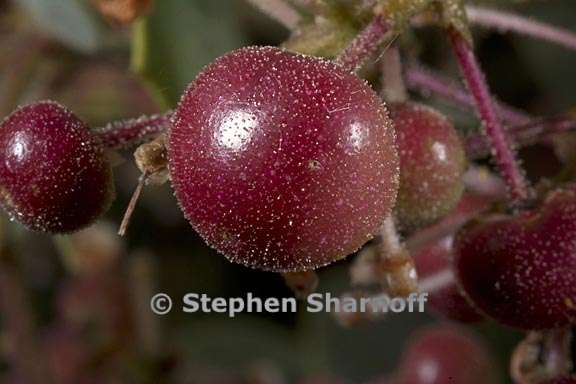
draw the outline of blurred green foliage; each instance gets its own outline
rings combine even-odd
[[[89,5],[84,2],[77,0],[16,0],[16,3],[24,8],[29,14],[36,27],[39,28],[48,35],[73,49],[86,53],[93,53],[102,45],[101,26],[94,14],[88,9]]]
[[[157,2],[153,14],[138,22],[134,29],[132,55],[132,68],[152,85],[155,94],[168,106],[175,106],[186,85],[193,80],[202,67],[229,50],[245,45],[247,41],[243,35],[238,17],[238,4],[234,1],[223,2],[210,0],[164,0]]]

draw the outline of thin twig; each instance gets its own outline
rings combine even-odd
[[[157,135],[167,130],[170,126],[170,121],[172,114],[171,110],[167,113],[148,116],[142,116],[138,118],[115,121],[110,123],[103,127],[96,128],[93,132],[100,141],[104,147],[111,149],[118,149],[136,145],[148,138],[152,136]]]
[[[502,119],[512,127],[506,128],[514,143],[520,146],[530,145],[551,134],[569,130],[576,128],[576,121],[573,117],[565,115],[555,116],[551,118],[542,118],[538,119],[525,112],[495,100],[495,105]],[[455,104],[475,108],[475,101],[470,94],[453,80],[443,75],[421,65],[411,65],[406,68],[405,79],[409,88],[416,90],[426,95],[432,93]],[[482,134],[473,134],[466,139],[467,156],[471,159],[477,159],[490,155],[491,149],[486,137]]]
[[[426,95],[432,93],[448,101],[471,108],[475,108],[475,102],[473,98],[467,91],[454,81],[446,76],[424,67],[420,65],[411,65],[406,68],[405,75],[406,82],[409,88],[416,90]],[[515,108],[495,100],[496,107],[503,120],[512,125],[523,125],[528,123],[533,119],[530,115]]]
[[[371,56],[376,52],[381,43],[388,38],[392,38],[395,34],[390,29],[383,15],[376,15],[372,20],[356,37],[344,50],[335,61],[346,70],[352,72],[356,70]]]
[[[366,311],[338,311],[332,312],[339,324],[345,327],[350,327],[355,326],[361,323],[378,321],[383,319],[388,315],[388,311],[382,309],[386,307],[378,303],[386,303],[395,297],[387,292],[382,292],[372,293],[364,290],[356,289],[340,296],[340,300],[351,299],[366,301]],[[455,283],[455,277],[453,271],[449,268],[441,270],[422,279],[412,294],[423,293],[431,295]],[[424,308],[418,307],[419,311]],[[374,271],[375,275],[378,272]]]
[[[496,29],[503,32],[510,31],[533,37],[542,40],[557,44],[572,50],[576,50],[576,33],[564,28],[558,27],[518,15],[498,10],[474,6],[467,6],[466,9],[469,21],[480,26]]]
[[[510,127],[508,131],[514,142],[520,147],[531,145],[543,140],[553,134],[576,129],[576,120],[569,116],[562,115],[548,118],[535,119],[526,124]],[[488,156],[491,152],[491,148],[486,138],[481,134],[476,134],[468,137],[465,143],[467,156],[471,159],[478,159]]]
[[[483,124],[483,129],[493,149],[496,162],[504,179],[508,186],[511,200],[516,203],[526,199],[530,196],[529,186],[515,156],[512,145],[505,131],[494,104],[484,75],[480,68],[473,50],[467,40],[455,30],[449,30],[449,36],[462,73],[470,92],[474,99],[479,116]]]
[[[384,100],[391,103],[396,102],[404,102],[408,97],[406,87],[404,81],[404,75],[402,66],[402,62],[399,49],[396,45],[391,45],[383,55],[381,62],[382,84],[382,96]]]
[[[387,286],[387,292],[393,296],[407,296],[411,293],[416,292],[418,288],[418,281],[413,259],[408,251],[401,242],[393,218],[388,216],[382,225],[378,236],[379,244],[379,262],[382,273],[383,281]]]
[[[414,254],[420,251],[424,246],[454,233],[466,223],[479,214],[489,209],[491,205],[490,197],[486,196],[477,196],[468,194],[463,197],[458,206],[453,212],[438,222],[428,227],[421,229],[410,236],[405,242],[407,249]]]
[[[258,9],[290,30],[294,30],[299,24],[301,17],[297,10],[288,4],[283,0],[245,0]]]
[[[506,187],[502,179],[490,171],[487,167],[481,166],[471,166],[464,174],[462,178],[466,188],[470,193],[484,197],[491,201],[504,201],[506,197]]]
[[[454,272],[450,264],[446,268],[432,274],[420,280],[419,285],[419,291],[425,293],[432,294],[441,290],[456,283],[456,278]]]
[[[136,188],[131,198],[127,207],[122,221],[118,231],[118,235],[123,236],[125,235],[128,227],[130,223],[135,208],[147,179],[148,175],[147,173],[143,173],[140,177]]]

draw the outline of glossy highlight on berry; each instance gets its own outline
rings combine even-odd
[[[106,211],[112,200],[114,193],[111,168],[104,155],[103,149],[93,137],[85,124],[71,112],[55,102],[44,101],[34,103],[20,108],[7,117],[0,125],[0,203],[10,216],[32,230],[56,233],[64,233],[78,230],[89,225]]]
[[[248,47],[227,54],[208,66],[187,89],[176,111],[169,137],[170,172],[177,199],[188,220],[207,242],[231,260],[248,266],[271,271],[293,271],[313,269],[342,258],[356,250],[372,237],[394,205],[398,184],[398,161],[393,129],[385,108],[377,96],[365,82],[325,60],[296,54],[272,47]]]

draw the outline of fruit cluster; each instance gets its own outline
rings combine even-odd
[[[401,11],[376,6],[372,18],[334,61],[273,47],[247,47],[228,53],[207,66],[187,88],[174,112],[151,131],[151,120],[112,125],[110,129],[92,131],[68,109],[53,102],[38,102],[19,108],[0,124],[0,203],[11,218],[36,231],[67,233],[86,227],[106,212],[113,198],[112,169],[105,155],[106,147],[137,140],[166,128],[166,140],[155,141],[153,172],[142,166],[144,181],[158,171],[168,174],[183,214],[205,241],[233,262],[268,271],[288,273],[309,271],[342,259],[375,238],[379,246],[373,272],[377,280],[390,282],[419,272],[422,289],[430,290],[433,310],[455,321],[468,322],[489,318],[505,325],[525,330],[547,330],[573,326],[576,320],[576,185],[555,183],[533,190],[526,181],[483,76],[472,50],[469,35],[459,13],[443,12],[448,35],[485,131],[480,143],[491,150],[509,194],[488,193],[465,179],[468,160],[473,160],[464,141],[449,119],[430,107],[407,100],[406,94],[386,104],[369,83],[353,72],[376,51],[389,30],[402,27],[398,20],[412,16],[427,1],[420,1]],[[458,357],[480,353],[473,345],[444,329],[427,335],[408,352],[399,383],[436,382],[414,377],[424,374],[420,364],[435,353],[440,339],[456,344],[454,356],[438,362],[437,370],[448,369],[467,383],[475,382],[488,365],[481,356],[475,371],[458,372]],[[575,382],[567,376],[548,383]],[[142,146],[140,154],[153,153]]]

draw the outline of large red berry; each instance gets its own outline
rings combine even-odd
[[[113,196],[113,185],[111,168],[105,158],[103,150],[91,135],[86,125],[72,113],[58,104],[49,101],[35,103],[19,108],[0,124],[0,203],[10,216],[32,230],[60,233],[74,231],[90,224],[108,209]]]
[[[400,161],[400,185],[396,209],[396,213],[400,223],[405,227],[412,228],[432,223],[445,215],[455,207],[461,196],[464,185],[462,179],[466,164],[464,151],[462,143],[451,122],[444,116],[430,107],[414,103],[397,103],[390,106],[390,112],[395,128]]]
[[[489,352],[481,341],[472,334],[462,329],[448,326],[439,326],[422,331],[414,336],[404,353],[395,384],[491,384],[497,382],[494,373],[494,364]]]
[[[207,67],[187,89],[176,111],[169,137],[169,160],[171,177],[179,204],[195,229],[214,247],[234,262],[271,271],[291,271],[312,269],[337,260],[353,252],[370,239],[394,205],[398,182],[398,162],[392,125],[380,100],[366,83],[330,62],[269,47],[249,47],[223,56]]]
[[[576,187],[572,186],[550,193],[538,209],[513,216],[503,215],[491,215],[464,229],[458,236],[455,262],[459,279],[466,293],[482,311],[505,325],[526,329],[541,329],[559,327],[574,323],[576,319]]]

